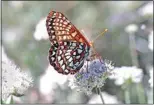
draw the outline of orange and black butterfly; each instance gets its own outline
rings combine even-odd
[[[73,74],[80,70],[84,63],[84,60],[88,57],[91,46],[91,45],[87,40],[72,23],[61,13],[59,12],[51,11],[47,17],[46,22],[47,31],[49,35],[49,39],[51,43],[51,47],[49,51],[49,55],[48,58],[50,63],[54,68],[54,69],[60,73],[65,74]]]

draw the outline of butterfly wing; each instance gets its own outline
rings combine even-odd
[[[76,28],[63,14],[59,12],[51,11],[48,16],[46,22],[47,29],[51,43],[51,47],[49,51],[49,61],[52,66],[60,73],[65,74],[69,74],[69,73],[73,74],[77,72],[82,66],[84,62],[84,60],[89,54],[89,52],[90,46],[88,42],[84,37]]]
[[[62,40],[73,40],[71,41],[86,43],[90,48],[90,46],[87,40],[86,39],[78,30],[63,14],[59,12],[51,11],[47,17],[46,23],[47,31],[49,35],[49,40],[50,38],[51,43],[56,43],[57,40],[58,42]]]

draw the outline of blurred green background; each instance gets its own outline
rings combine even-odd
[[[118,101],[117,103],[153,103],[153,101],[149,101],[149,97],[153,97],[153,91],[149,84],[149,67],[153,66],[153,49],[149,49],[149,36],[153,29],[153,1],[2,1],[2,45],[4,48],[5,52],[9,58],[16,62],[16,64],[24,70],[30,70],[34,79],[34,87],[30,88],[25,97],[21,97],[22,103],[88,103],[92,96],[88,96],[83,93],[79,93],[73,90],[68,87],[68,81],[63,84],[57,84],[54,90],[51,85],[53,91],[49,92],[51,94],[43,94],[40,90],[40,80],[41,76],[45,73],[47,68],[49,64],[47,59],[48,51],[50,47],[50,41],[46,38],[43,39],[45,33],[43,29],[45,29],[43,25],[37,28],[36,27],[40,21],[46,17],[51,10],[62,12],[81,32],[84,31],[84,35],[90,40],[93,39],[101,32],[107,27],[108,31],[104,36],[99,38],[95,43],[95,47],[97,51],[102,57],[110,60],[114,62],[116,67],[127,66],[136,66],[143,70],[143,78],[141,84],[131,83],[130,82],[128,92],[130,97],[130,101],[127,101],[126,95],[124,90],[122,86],[119,86],[114,83],[114,80],[108,79],[105,85],[101,90],[112,96],[116,97]],[[139,92],[136,91],[135,88],[139,88]],[[33,99],[29,97],[36,97]],[[50,79],[46,82],[49,83]],[[37,37],[40,37],[39,41]],[[150,92],[152,95],[149,95]],[[38,31],[36,35],[36,31]]]

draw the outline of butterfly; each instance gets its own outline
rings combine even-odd
[[[48,59],[50,63],[58,73],[65,74],[65,75],[70,74],[74,74],[79,71],[82,67],[86,58],[89,56],[90,49],[92,45],[92,44],[87,41],[87,40],[71,22],[60,12],[52,11],[51,10],[47,17],[46,22],[47,31],[49,36],[49,38],[51,45],[49,52]]]

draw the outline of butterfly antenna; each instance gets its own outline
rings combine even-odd
[[[109,30],[107,29],[105,29],[105,30],[92,41],[93,42],[97,39],[102,35],[105,35],[103,34]]]
[[[98,55],[99,57],[99,55],[96,51],[94,47],[94,43],[96,39],[98,39],[101,35],[105,35],[103,34],[109,30],[107,29],[104,30],[104,31],[93,40],[90,42],[91,48],[92,46],[93,51],[97,58]]]

